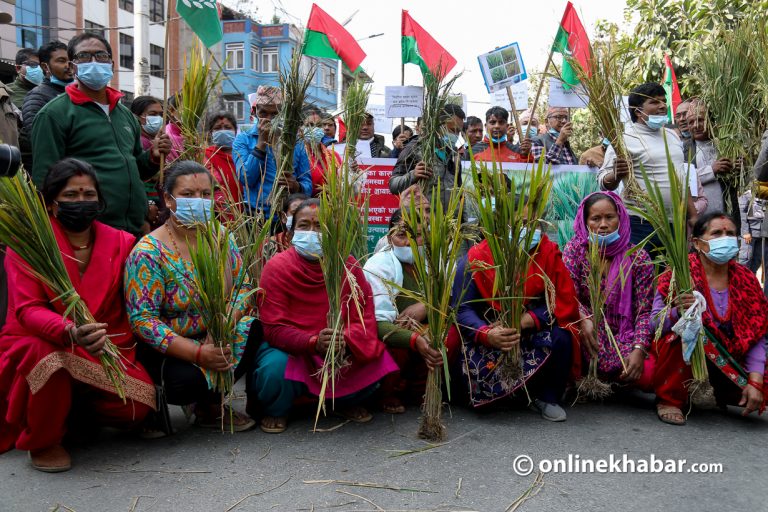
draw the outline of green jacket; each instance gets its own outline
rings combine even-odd
[[[143,181],[155,175],[159,168],[150,161],[150,153],[143,150],[140,140],[140,126],[131,112],[119,102],[121,94],[117,91],[107,88],[111,109],[108,117],[100,106],[83,95],[75,85],[66,87],[66,92],[47,103],[38,113],[33,125],[31,141],[34,155],[32,174],[35,184],[40,188],[51,165],[65,157],[72,157],[91,163],[97,175],[101,192],[106,201],[106,209],[98,219],[108,225],[138,235],[145,220],[147,209],[147,198]]]
[[[13,82],[6,84],[6,89],[10,94],[12,103],[20,110],[22,109],[25,97],[29,91],[30,91],[37,86],[19,75],[16,78]]]

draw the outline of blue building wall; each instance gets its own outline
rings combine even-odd
[[[250,107],[247,97],[261,85],[279,86],[279,70],[271,70],[273,59],[268,59],[268,67],[264,66],[264,59],[271,49],[276,48],[280,71],[288,66],[294,49],[298,44],[295,28],[288,24],[276,25],[261,25],[250,20],[222,20],[223,35],[221,60],[224,68],[224,79],[222,83],[223,95],[228,109],[234,112],[240,124],[249,124]],[[336,106],[336,83],[337,61],[330,59],[317,59],[304,56],[302,65],[306,71],[314,64],[316,69],[312,84],[307,92],[307,102],[327,110],[334,110]],[[238,53],[242,45],[242,56]]]

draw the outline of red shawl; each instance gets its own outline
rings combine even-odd
[[[75,380],[106,391],[115,392],[99,361],[79,346],[70,344],[67,326],[72,322],[62,316],[65,308],[53,292],[30,274],[21,258],[9,248],[5,264],[9,282],[8,319],[0,335],[0,437],[0,453],[15,442],[14,428],[23,424],[28,395],[35,393],[45,385],[54,372],[65,368]],[[126,397],[155,408],[155,390],[151,379],[142,366],[136,362],[135,344],[124,305],[123,282],[124,263],[130,253],[135,239],[132,235],[97,222],[93,223],[94,238],[91,258],[82,277],[74,259],[74,253],[58,222],[54,220],[52,226],[70,278],[76,291],[87,305],[97,321],[108,324],[107,331],[125,359],[127,377],[125,384]]]
[[[530,299],[544,296],[545,286],[542,273],[553,283],[555,289],[554,314],[558,326],[571,332],[573,345],[572,364],[572,374],[574,378],[580,374],[581,360],[577,329],[580,318],[578,302],[574,285],[569,272],[563,263],[560,249],[543,234],[537,251],[529,268],[524,286],[524,295]],[[495,268],[480,270],[476,269],[494,265],[494,260],[486,240],[468,250],[468,258],[473,280],[481,294],[495,310],[500,309],[499,301],[493,300],[494,292]],[[530,301],[525,300],[524,305]]]
[[[729,292],[728,296],[729,302],[728,309],[724,318],[720,318],[714,306],[707,278],[699,254],[689,254],[691,274],[694,286],[707,300],[707,308],[703,315],[703,324],[738,362],[743,362],[746,354],[752,346],[761,341],[768,331],[768,302],[755,275],[747,268],[733,261],[728,262]],[[665,299],[669,293],[671,272],[668,271],[659,276],[658,291]],[[731,322],[734,334],[733,338],[725,336],[715,323]]]
[[[309,261],[299,255],[293,247],[272,257],[264,268],[260,285],[263,291],[260,297],[260,316],[264,329],[265,340],[277,348],[296,355],[306,352],[310,338],[328,326],[327,314],[329,309],[327,293],[320,263]],[[345,339],[355,361],[362,363],[380,358],[386,346],[379,340],[372,291],[358,263],[351,255],[346,264],[361,290],[361,307],[363,316],[362,323],[352,301],[344,314],[346,328]],[[348,282],[341,293],[346,302],[350,292]]]

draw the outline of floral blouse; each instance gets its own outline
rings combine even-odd
[[[613,312],[618,310],[618,305],[605,303],[605,316],[618,345],[622,356],[626,361],[633,349],[633,344],[642,344],[645,348],[649,347],[654,335],[651,319],[654,291],[653,287],[654,267],[647,252],[642,250],[632,256],[634,263],[631,269],[632,275],[632,311],[634,316],[633,329],[628,332],[620,332],[620,321]],[[587,280],[589,264],[583,250],[579,250],[575,243],[568,242],[563,251],[563,260],[572,277],[582,312],[589,317],[592,313]],[[600,347],[599,352],[598,370],[602,374],[617,374],[622,370],[621,362],[603,326],[595,326]],[[607,284],[605,277],[601,285],[604,291]],[[620,281],[616,286],[622,286]]]
[[[136,336],[163,354],[175,336],[190,338],[197,343],[202,343],[207,333],[200,311],[199,298],[194,290],[191,277],[195,271],[192,263],[182,258],[159,240],[151,235],[146,235],[136,245],[127,260],[125,271],[125,283],[126,305],[132,329]],[[251,308],[249,297],[251,286],[246,276],[238,297],[236,306],[243,314],[233,335],[232,350],[235,366],[239,363],[243,353],[253,318],[250,314]],[[245,271],[241,256],[234,241],[231,240],[230,263],[233,275],[233,282],[239,282]]]

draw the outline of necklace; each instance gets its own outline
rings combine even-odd
[[[180,259],[182,256],[172,231],[170,227],[167,222],[163,225],[165,225],[166,231],[167,231],[175,252]]]
[[[87,242],[83,245],[82,246],[73,244],[69,238],[68,236],[67,239],[69,246],[75,251],[85,250],[90,248],[92,241],[92,235],[90,235]]]
[[[180,251],[172,231],[167,221],[164,225],[171,241],[175,253],[180,261],[182,268],[181,274],[188,280],[192,282],[192,277],[190,273],[187,268],[186,261],[183,257]],[[172,264],[172,266],[178,270],[177,266]]]

